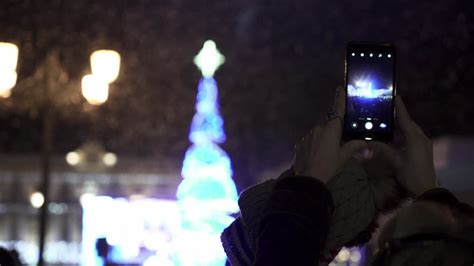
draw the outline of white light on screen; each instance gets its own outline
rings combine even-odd
[[[360,56],[363,57],[364,57],[364,53],[361,53]]]
[[[352,56],[355,56],[355,53],[352,53]]]
[[[390,58],[391,58],[391,54],[388,54],[387,57]]]
[[[366,122],[365,124],[365,128],[368,130],[372,129],[373,127],[373,126],[372,122]]]
[[[357,87],[363,87],[367,86],[367,82],[363,81],[359,81],[359,80],[355,82]]]
[[[382,54],[379,54],[378,58],[379,56],[379,58],[382,57]]]
[[[371,52],[369,56],[372,57],[373,57],[373,54]]]

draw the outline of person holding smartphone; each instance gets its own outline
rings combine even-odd
[[[394,146],[383,142],[356,139],[343,141],[343,136],[346,107],[346,90],[339,90],[336,99],[335,108],[324,125],[316,126],[296,146],[294,166],[276,180],[265,182],[243,192],[239,201],[241,216],[222,233],[223,245],[232,265],[274,265],[328,265],[343,245],[363,244],[371,238],[373,228],[367,228],[358,232],[343,231],[358,241],[351,241],[330,249],[329,257],[325,252],[329,233],[336,225],[331,223],[331,215],[339,208],[334,203],[335,198],[328,186],[343,170],[346,164],[358,155],[359,164],[376,159],[392,170],[397,182],[415,201],[411,205],[404,207],[389,221],[380,234],[380,249],[372,265],[472,265],[474,258],[474,211],[471,206],[461,203],[448,191],[438,187],[433,162],[432,144],[420,128],[410,117],[400,97],[393,97],[396,114],[395,123],[399,131],[401,142]],[[386,194],[374,188],[374,193]],[[380,213],[375,213],[373,218],[374,222]],[[352,217],[344,217],[345,220],[351,221]],[[363,210],[365,206],[358,206]]]

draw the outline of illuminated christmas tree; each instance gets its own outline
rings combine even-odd
[[[237,201],[238,197],[235,185],[232,179],[232,172],[231,161],[227,153],[217,145],[225,141],[226,137],[223,128],[223,120],[219,112],[217,83],[213,77],[214,72],[224,61],[224,56],[217,51],[216,44],[212,41],[206,41],[201,51],[195,58],[194,62],[201,70],[203,77],[199,82],[196,106],[196,113],[193,118],[189,138],[193,144],[187,151],[183,162],[182,175],[184,179],[177,189],[177,197],[181,212],[182,224],[182,229],[179,239],[184,242],[179,244],[178,260],[180,266],[225,266],[226,257],[220,242],[220,234],[233,220],[231,214],[238,211]]]

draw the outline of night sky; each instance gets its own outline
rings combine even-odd
[[[35,153],[40,150],[41,112],[45,103],[43,86],[33,82],[47,70],[42,63],[54,50],[58,53],[67,85],[52,89],[56,108],[55,154],[62,154],[75,149],[86,140],[98,140],[109,150],[120,154],[152,159],[165,156],[171,160],[182,160],[189,143],[187,137],[194,110],[195,95],[200,73],[192,61],[206,39],[214,39],[227,61],[216,73],[221,108],[228,140],[223,146],[232,158],[237,182],[240,188],[248,186],[261,171],[275,167],[291,159],[293,143],[316,123],[320,122],[332,103],[336,86],[344,82],[344,51],[346,43],[352,40],[387,41],[395,43],[398,55],[397,69],[398,89],[414,119],[432,137],[450,134],[474,136],[474,107],[472,103],[474,78],[474,1],[419,0],[385,1],[360,0],[354,1],[208,0],[204,1],[108,0],[69,1],[65,0],[32,1],[2,0],[0,4],[0,41],[14,42],[20,47],[19,80],[11,98],[0,102],[0,153]],[[111,86],[109,102],[99,107],[89,107],[80,96],[79,79],[89,71],[89,56],[92,51],[102,48],[116,49],[122,56],[122,70],[118,81]]]

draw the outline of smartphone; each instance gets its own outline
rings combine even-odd
[[[395,109],[394,108],[394,101],[396,93],[395,74],[395,70],[396,54],[394,45],[386,43],[364,43],[352,42],[347,45],[346,53],[345,72],[346,106],[343,135],[345,140],[360,139],[369,141],[374,140],[388,142],[393,138]]]

